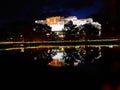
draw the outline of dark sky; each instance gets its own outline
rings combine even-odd
[[[37,19],[44,19],[49,16],[54,16],[58,15],[67,17],[68,16],[74,15],[78,17],[79,18],[83,18],[88,17],[99,12],[99,11],[101,7],[101,0],[18,0],[5,0],[1,2],[0,3],[0,12],[1,10],[0,17],[0,27],[2,27],[12,23],[19,22],[31,22]]]
[[[8,32],[11,27],[11,31],[13,29],[26,29],[24,28],[30,25],[37,19],[45,19],[46,17],[53,16],[65,16],[63,17],[72,16],[76,16],[79,18],[83,18],[92,17],[96,18],[97,21],[101,21],[102,23],[115,22],[119,22],[119,18],[118,20],[119,14],[118,16],[114,14],[119,10],[120,7],[119,2],[118,0],[15,0],[5,0],[1,2],[0,3],[0,32],[4,31],[4,27],[5,29],[6,27]]]

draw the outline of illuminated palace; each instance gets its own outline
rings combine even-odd
[[[46,32],[46,35],[52,35],[54,32],[55,36],[54,34],[55,38],[55,40],[65,39],[69,40],[67,39],[71,39],[71,37],[75,39],[80,39],[80,37],[85,36],[85,37],[87,36],[91,36],[91,37],[95,36],[97,37],[101,36],[101,24],[97,22],[94,22],[92,18],[79,19],[75,16],[70,16],[66,18],[59,16],[55,16],[53,17],[49,17],[45,19],[47,20],[36,20],[35,23],[36,25],[33,30],[35,31],[38,30],[45,30],[49,29],[50,30],[47,30],[51,32]],[[44,29],[42,28],[42,29],[38,27],[42,27],[40,25],[48,25],[46,26],[50,28],[48,28],[44,27]]]

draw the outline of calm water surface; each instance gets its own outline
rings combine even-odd
[[[10,49],[1,50],[0,53],[0,58],[1,70],[5,69],[7,71],[11,71],[19,73],[24,73],[26,77],[34,73],[34,78],[37,77],[47,80],[47,84],[48,82],[49,84],[51,79],[55,84],[55,82],[59,82],[64,81],[64,83],[68,83],[69,82],[73,83],[74,81],[74,84],[79,85],[80,85],[83,89],[83,85],[90,86],[91,89],[104,90],[108,90],[103,88],[108,88],[112,87],[113,88],[118,88],[120,85],[119,78],[120,80],[120,73],[119,75],[120,69],[120,47],[118,46],[86,46],[84,45],[80,46],[67,46],[63,47],[61,46],[53,47],[35,48],[27,49],[23,48],[13,49],[14,50]],[[88,88],[86,87],[84,87],[84,88]]]

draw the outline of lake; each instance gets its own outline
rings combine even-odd
[[[118,45],[69,45],[61,46],[57,45],[49,46],[44,46],[40,45],[36,46],[32,46],[28,48],[22,46],[18,47],[13,46],[7,45],[5,47],[7,46],[7,48],[0,49],[0,57],[1,71],[5,71],[9,73],[11,76],[10,72],[15,73],[18,75],[21,73],[27,78],[27,76],[34,74],[33,77],[35,78],[40,77],[38,78],[44,80],[48,83],[50,83],[51,79],[55,84],[55,82],[59,82],[60,83],[61,81],[65,83],[73,83],[73,81],[75,85],[80,85],[80,88],[88,88],[83,86],[87,85],[85,86],[90,86],[91,89],[94,89],[107,90],[102,88],[104,87],[111,88],[119,88],[120,82],[119,84],[120,60],[120,46]],[[69,86],[67,87],[72,87],[70,86]]]

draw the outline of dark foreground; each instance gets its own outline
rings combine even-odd
[[[4,82],[7,86],[7,84],[12,84],[19,87],[24,86],[31,87],[34,85],[39,88],[42,88],[47,89],[45,88],[54,89],[61,89],[65,88],[70,89],[70,88],[84,90],[88,89],[93,90],[111,90],[111,89],[115,90],[119,90],[120,84],[120,60],[120,54],[119,56],[120,51],[120,47],[118,46],[111,46],[107,47],[101,47],[101,51],[102,55],[101,59],[97,62],[91,63],[85,63],[80,64],[77,66],[69,66],[57,67],[45,65],[41,63],[38,61],[34,61],[32,58],[32,56],[36,55],[41,52],[39,50],[36,54],[33,48],[34,53],[33,54],[29,54],[26,52],[21,52],[16,50],[0,51],[0,67],[1,77],[2,85]],[[21,84],[17,84],[16,82],[21,82]],[[27,50],[30,52],[32,51]]]

